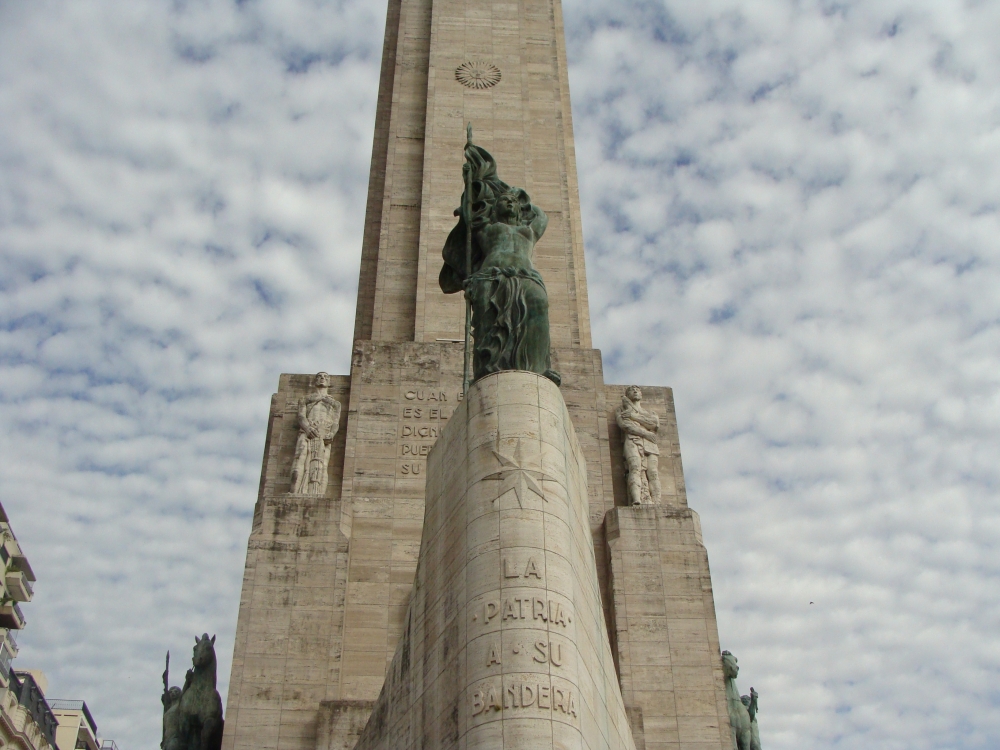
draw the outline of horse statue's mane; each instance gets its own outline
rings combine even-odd
[[[217,661],[214,648],[215,636],[209,637],[207,633],[200,637],[196,636],[192,659],[192,668],[186,671],[184,688],[168,688],[168,672],[164,671],[164,695],[162,699],[164,707],[162,750],[220,750],[224,725],[221,698],[216,688],[217,676]],[[169,651],[166,661],[169,669]]]

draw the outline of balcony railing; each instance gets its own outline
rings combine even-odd
[[[30,601],[33,595],[33,589],[28,578],[22,571],[16,570],[7,570],[5,577],[5,583],[8,592],[13,599],[18,602],[26,602]]]
[[[0,607],[0,626],[12,630],[24,629],[25,621],[22,611],[16,602],[8,602]]]
[[[18,701],[28,712],[50,744],[55,747],[55,734],[57,722],[41,691],[36,684],[33,677],[28,673],[21,673],[11,672],[9,676],[9,688],[17,697]]]
[[[52,699],[48,701],[50,706],[53,710],[60,710],[81,711],[95,736],[97,733],[96,723],[88,708],[86,703],[82,700]]]
[[[0,645],[0,675],[2,675],[4,681],[9,681],[10,665],[13,655],[5,642],[3,645]]]

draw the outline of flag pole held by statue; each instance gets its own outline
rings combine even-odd
[[[472,274],[472,232],[471,199],[472,166],[469,162],[467,157],[468,149],[473,145],[472,134],[472,126],[471,121],[467,126],[467,142],[465,147],[466,163],[463,169],[465,180],[465,188],[463,196],[463,215],[466,225],[466,276],[465,281],[467,285]],[[472,304],[471,297],[466,286],[465,293],[466,308],[464,344],[463,383],[463,399],[468,391],[470,384],[471,334],[472,326]]]

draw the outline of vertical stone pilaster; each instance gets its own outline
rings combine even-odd
[[[687,508],[660,506],[617,507],[606,515],[605,531],[610,557],[615,646],[623,696],[627,707],[640,710],[645,750],[731,750],[730,732],[707,552],[702,542],[697,514]]]

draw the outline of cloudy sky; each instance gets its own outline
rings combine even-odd
[[[607,380],[674,386],[691,504],[701,513],[711,561],[722,643],[741,658],[741,687],[761,692],[761,730],[767,750],[994,748],[1000,745],[1000,220],[1000,3],[979,0],[564,0],[596,347],[603,348]],[[153,750],[159,742],[161,656],[170,647],[180,676],[196,630],[219,634],[221,690],[226,690],[245,547],[256,492],[269,398],[280,372],[347,372],[385,0],[0,0],[0,497],[39,578],[16,665],[47,672],[50,697],[87,699],[102,732],[125,750]]]

